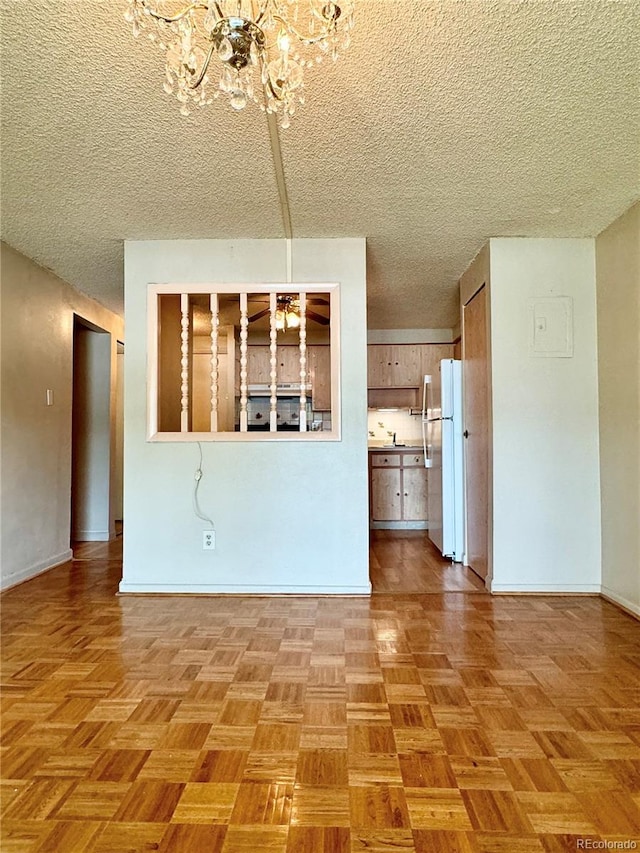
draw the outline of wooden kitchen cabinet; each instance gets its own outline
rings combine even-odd
[[[300,382],[300,352],[298,344],[294,346],[290,345],[286,346],[278,347],[277,354],[277,381],[280,383],[291,383]]]
[[[393,345],[375,344],[368,347],[368,388],[401,387],[417,387],[420,383],[421,355],[419,345]]]
[[[424,466],[424,456],[421,451],[394,449],[390,453],[370,451],[370,514],[371,526],[379,528],[424,528],[428,527],[427,504],[427,471]]]
[[[270,384],[270,352],[268,346],[258,346],[252,345],[247,347],[247,380],[248,384]]]
[[[369,345],[367,348],[367,382],[368,388],[388,387],[389,357],[388,353],[389,347],[381,345]]]
[[[271,356],[269,345],[249,345],[247,349],[247,371],[249,384],[270,384],[270,360]],[[279,346],[277,350],[277,384],[300,382],[300,352],[298,346],[290,345],[286,346]]]
[[[314,411],[331,411],[331,379],[330,346],[309,346],[307,350],[308,358],[308,371],[312,385],[312,407]]]
[[[438,372],[440,360],[454,358],[454,344],[430,344],[421,346],[421,376],[428,375],[433,375]]]
[[[372,520],[377,521],[391,520],[398,521],[402,519],[401,475],[401,468],[380,468],[376,467],[371,469],[371,514]]]
[[[454,344],[437,344],[393,345],[373,344],[368,346],[368,388],[373,389],[396,388],[422,388],[422,377],[426,374],[433,374],[442,358],[453,358]]]
[[[403,467],[402,474],[403,519],[407,521],[419,521],[427,519],[427,472],[424,467],[420,468]]]
[[[313,386],[313,395],[312,406],[314,411],[331,411],[331,359],[329,346],[314,345],[307,347],[307,368],[308,380]],[[247,371],[249,384],[270,384],[270,348],[265,345],[252,345],[247,348]],[[300,381],[299,346],[284,346],[277,349],[277,383],[295,383]]]

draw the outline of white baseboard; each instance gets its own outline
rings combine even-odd
[[[371,592],[371,584],[347,586],[261,585],[189,584],[144,584],[121,581],[119,588],[120,594],[152,594],[159,593],[182,594],[209,594],[213,595],[228,594],[240,595],[245,594],[279,595],[283,594],[306,595],[364,595],[369,596]]]
[[[115,528],[113,536],[111,535],[109,530],[80,530],[72,532],[74,541],[80,542],[109,541],[115,538]]]
[[[0,590],[4,591],[52,569],[72,559],[73,555],[71,548],[63,552],[31,566],[13,573],[7,577],[2,579],[0,583]]]
[[[563,594],[567,595],[578,594],[600,594],[602,587],[598,584],[500,584],[492,581],[490,588],[491,594],[522,594],[526,593],[543,595],[546,594]]]
[[[618,605],[625,610],[638,617],[640,617],[640,606],[634,602],[624,597],[607,587],[603,585],[601,588],[601,593],[602,597],[611,602]]]

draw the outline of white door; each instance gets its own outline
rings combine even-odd
[[[465,453],[467,563],[484,580],[488,573],[489,525],[489,446],[488,439],[489,405],[488,378],[488,346],[486,290],[484,285],[463,308],[463,356],[464,378]]]

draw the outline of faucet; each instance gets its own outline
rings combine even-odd
[[[395,447],[396,443],[396,434],[397,433],[393,432],[392,443]]]

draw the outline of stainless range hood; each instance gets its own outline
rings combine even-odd
[[[301,383],[278,383],[276,387],[276,396],[287,397],[292,397],[299,396],[301,391]],[[248,397],[271,397],[271,385],[266,384],[249,384],[247,387],[247,393]],[[312,393],[312,385],[308,382],[305,386],[305,394],[308,395]]]

